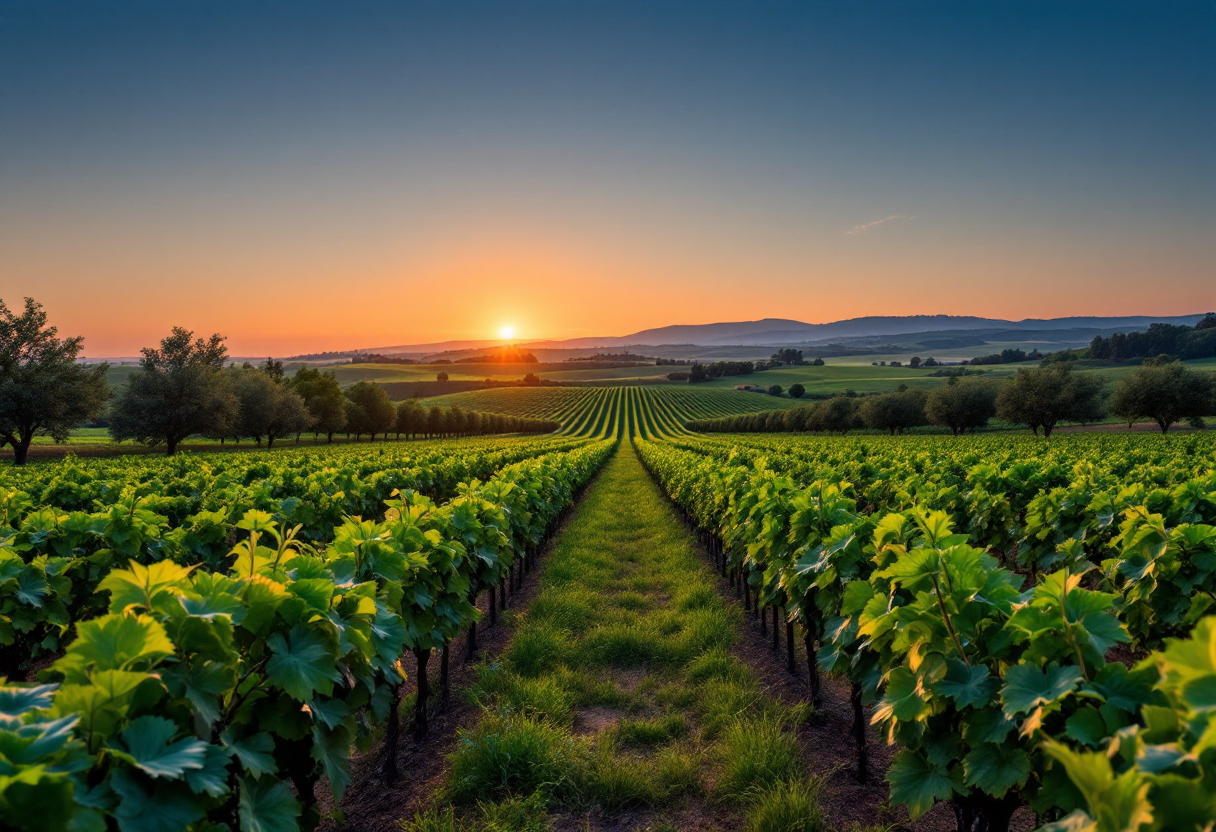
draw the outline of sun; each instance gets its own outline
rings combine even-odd
[[[516,334],[516,330],[514,326],[510,325],[503,325],[499,330],[499,337],[503,340],[512,340]]]

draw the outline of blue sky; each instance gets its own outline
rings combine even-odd
[[[1082,314],[1182,314],[1216,306],[1216,2],[757,3],[16,2],[0,9],[0,299],[32,294],[95,352],[130,352],[178,323],[228,334],[237,350],[294,351],[484,335],[509,319],[528,337],[622,333],[663,324],[773,316],[819,321],[869,314],[949,313],[1012,317]]]

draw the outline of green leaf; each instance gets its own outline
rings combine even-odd
[[[109,591],[111,595],[109,610],[115,614],[134,609],[151,612],[160,600],[174,597],[176,587],[187,578],[193,567],[184,567],[169,560],[163,560],[146,566],[131,560],[128,569],[112,569],[98,585],[97,592]]]
[[[57,686],[53,684],[26,686],[3,684],[0,688],[0,717],[15,718],[30,710],[47,708],[51,706],[52,698]]]
[[[111,785],[120,800],[114,812],[114,816],[122,832],[181,832],[191,824],[203,818],[205,812],[200,802],[185,784],[172,781],[141,781],[138,775],[122,768],[115,770],[111,778]]]
[[[1069,694],[1083,680],[1080,669],[1073,666],[1050,666],[1046,672],[1030,665],[1020,664],[1011,667],[1006,671],[1005,680],[1001,693],[1006,713],[1011,716],[1029,712],[1039,706],[1056,702]]]
[[[875,712],[874,721],[881,722],[893,718],[899,721],[913,721],[927,714],[929,709],[919,677],[908,668],[900,666],[890,672],[884,697]]]
[[[91,672],[147,670],[164,658],[173,654],[175,649],[163,626],[149,615],[138,615],[111,614],[77,624],[77,637],[68,648],[64,656],[53,667],[64,674],[66,683],[87,684]]]
[[[297,832],[300,808],[287,783],[270,777],[262,777],[257,780],[243,778],[240,783],[239,815],[242,832]]]
[[[1092,747],[1100,745],[1107,735],[1106,725],[1097,709],[1091,706],[1086,706],[1074,713],[1066,722],[1065,735],[1081,744]]]
[[[1000,745],[993,743],[985,743],[973,749],[963,759],[966,784],[979,788],[996,797],[1002,797],[1011,789],[1024,783],[1029,775],[1030,767],[1029,758],[1025,751],[1015,745]]]
[[[229,793],[227,767],[229,760],[228,754],[222,746],[206,744],[206,758],[204,764],[201,768],[188,770],[185,775],[187,784],[197,794],[206,794],[212,797],[219,797]]]
[[[206,761],[207,744],[198,739],[185,739],[175,742],[171,742],[177,731],[177,727],[172,721],[159,717],[145,716],[134,720],[121,734],[122,745],[114,750],[119,756],[153,777],[179,778],[189,769],[202,769]]]
[[[267,675],[271,681],[299,701],[307,702],[318,691],[327,696],[332,693],[333,685],[340,677],[335,656],[319,635],[300,625],[293,628],[286,639],[281,633],[274,633],[266,641],[273,654],[266,667]]]
[[[225,734],[224,741],[229,750],[234,754],[247,772],[255,777],[276,772],[277,768],[273,755],[274,745],[272,736],[268,733],[263,732],[236,740],[232,739],[230,734]]]
[[[892,802],[906,806],[913,821],[930,809],[937,800],[948,800],[955,790],[949,775],[941,769],[933,766],[921,756],[910,750],[902,750],[895,756],[886,778],[891,787],[890,798]]]
[[[987,703],[997,688],[997,680],[991,677],[986,666],[980,665],[969,667],[958,658],[949,658],[947,662],[947,671],[945,677],[936,684],[936,693],[954,699],[959,707],[979,707]]]

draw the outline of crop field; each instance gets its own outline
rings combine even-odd
[[[504,388],[455,394],[424,400],[424,404],[451,406],[553,420],[563,424],[562,433],[581,436],[638,436],[653,438],[686,434],[683,424],[688,420],[771,410],[797,406],[797,400],[734,390],[718,390],[683,385],[604,388]]]
[[[772,408],[784,398],[688,385],[599,388],[507,388],[444,396],[431,402],[558,421],[557,433],[148,458],[74,459],[5,470],[0,480],[0,718],[0,810],[52,805],[38,829],[271,829],[540,830],[552,828],[709,829],[866,829],[906,823],[919,830],[1106,829],[1208,829],[1213,817],[1216,632],[1216,436],[1125,434],[917,436],[698,435],[683,428],[684,420]],[[451,665],[481,656],[454,691]],[[478,633],[503,636],[479,655]]]

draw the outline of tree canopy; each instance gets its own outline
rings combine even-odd
[[[0,300],[0,443],[13,446],[15,464],[25,464],[33,437],[40,435],[50,436],[57,441],[65,441],[72,430],[83,422],[97,417],[110,396],[105,364],[86,368],[76,363],[83,345],[83,336],[60,339],[56,327],[47,325],[47,315],[36,301],[26,297],[23,314],[14,313]]]
[[[926,415],[931,423],[946,426],[956,435],[985,426],[995,414],[997,390],[992,384],[983,381],[959,382],[955,376],[945,385],[933,389],[928,395],[925,408]]]
[[[1110,404],[1111,412],[1131,423],[1140,418],[1152,419],[1159,427],[1162,433],[1166,433],[1173,424],[1182,419],[1211,415],[1216,409],[1213,378],[1211,374],[1186,368],[1181,362],[1150,361],[1119,382]]]
[[[130,439],[154,446],[164,443],[168,454],[173,454],[181,441],[193,434],[224,434],[238,416],[239,402],[220,380],[219,375],[227,355],[223,336],[214,333],[209,339],[195,338],[192,331],[174,326],[170,335],[162,340],[159,348],[144,348],[139,368],[121,389],[112,408],[110,432],[116,441]]]
[[[1014,378],[1002,385],[996,401],[996,415],[1010,423],[1027,425],[1037,434],[1040,428],[1048,439],[1056,425],[1062,421],[1090,422],[1099,420],[1104,414],[1102,397],[1103,381],[1096,375],[1073,373],[1069,364],[1052,364],[1045,367],[1020,369]]]

